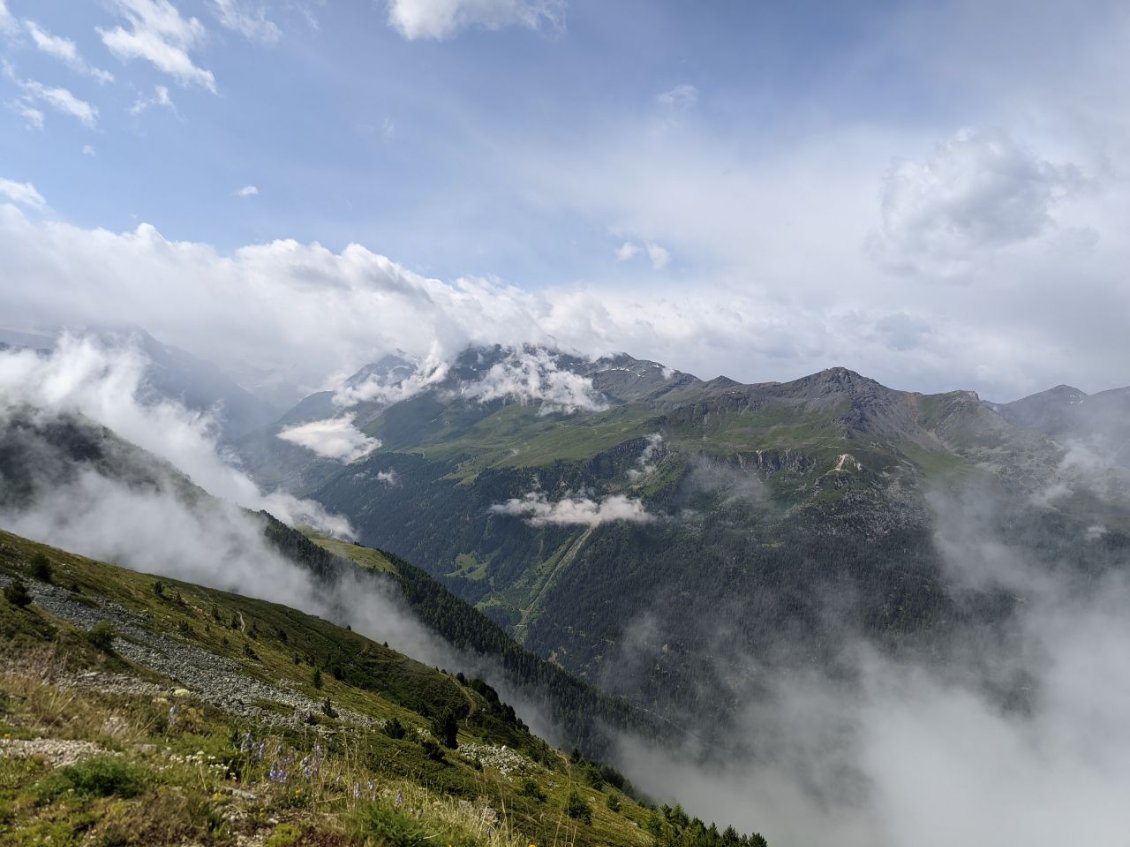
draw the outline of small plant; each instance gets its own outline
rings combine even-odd
[[[113,653],[113,641],[115,633],[110,623],[106,620],[102,620],[95,624],[86,634],[86,638],[89,643],[97,649],[105,653]]]
[[[152,585],[153,593],[159,598],[165,598],[165,584],[160,580],[156,580]]]
[[[430,738],[421,738],[420,743],[427,758],[436,762],[441,762],[445,761],[445,754],[443,749]]]
[[[395,717],[386,722],[384,729],[385,734],[392,739],[403,739],[407,733],[404,725]]]
[[[6,600],[13,606],[17,608],[24,608],[32,603],[33,599],[28,590],[26,585],[21,581],[17,580],[4,587],[3,594]]]
[[[323,676],[320,668],[315,667],[312,674],[312,684],[314,688],[320,690],[323,688],[324,684]]]
[[[531,779],[526,779],[523,784],[521,790],[522,795],[541,802],[545,800],[546,796],[538,784],[538,783]]]
[[[329,697],[327,697],[322,704],[322,711],[327,717],[334,718],[338,718],[338,713],[333,706]]]
[[[576,791],[572,791],[567,799],[565,807],[565,812],[569,817],[587,824],[591,824],[592,820],[592,810],[588,803]]]
[[[621,811],[621,803],[615,794],[610,793],[607,797],[606,804],[607,808],[614,813],[617,813]]]
[[[30,571],[32,577],[42,582],[51,583],[53,578],[53,571],[50,559],[43,552],[38,552],[32,557]]]

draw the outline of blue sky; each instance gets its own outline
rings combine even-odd
[[[328,374],[393,346],[423,353],[486,340],[547,340],[588,352],[623,349],[711,376],[720,372],[744,379],[785,378],[839,362],[908,388],[971,387],[1000,396],[1068,380],[1089,389],[1130,382],[1112,362],[1127,360],[1121,226],[1125,221],[1127,15],[1117,4],[924,2],[595,2],[591,0],[6,0],[0,12],[0,177],[8,204],[7,235],[20,241],[2,293],[19,323],[117,318],[143,323],[160,337],[234,361],[285,361],[264,340],[315,343],[280,317],[270,331],[241,330],[226,307],[256,310],[254,247],[279,262],[276,297],[342,337],[307,356]],[[398,282],[351,274],[350,243],[388,259]],[[394,290],[414,290],[413,333],[381,317]],[[231,332],[264,341],[255,355],[232,341]],[[121,279],[151,260],[150,279]],[[310,286],[332,302],[319,314]],[[161,297],[153,286],[184,286]],[[420,296],[435,308],[422,320]]]

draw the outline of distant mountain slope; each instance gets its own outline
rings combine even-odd
[[[533,649],[596,683],[677,717],[693,707],[699,690],[718,691],[712,705],[724,711],[747,692],[752,681],[725,677],[723,656],[738,649],[755,657],[763,672],[781,660],[829,662],[845,639],[860,633],[889,649],[941,649],[955,627],[997,626],[1008,618],[1009,598],[992,593],[954,596],[936,539],[939,503],[976,490],[1014,525],[1036,529],[1065,520],[1063,537],[1081,541],[1089,527],[1130,530],[1130,510],[1091,475],[1072,471],[1069,446],[1033,422],[964,390],[932,395],[894,390],[841,367],[787,382],[744,385],[722,378],[707,382],[626,356],[590,361],[541,349],[490,348],[465,352],[450,368],[416,384],[370,378],[335,408],[382,445],[361,459],[333,469],[323,462],[303,492],[354,521],[364,542],[418,563]]]

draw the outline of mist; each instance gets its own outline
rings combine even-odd
[[[757,657],[714,639],[716,667],[744,667],[750,677],[740,708],[724,731],[725,749],[689,744],[675,753],[635,738],[621,738],[616,762],[635,783],[658,799],[681,802],[694,816],[760,832],[776,847],[819,844],[877,847],[930,847],[956,844],[1123,845],[1130,820],[1125,801],[1130,785],[1130,681],[1125,672],[1130,649],[1130,581],[1125,550],[1096,532],[1058,539],[1029,532],[1022,540],[999,529],[1014,517],[997,494],[969,489],[933,493],[930,506],[949,591],[959,602],[977,592],[996,591],[1014,599],[1013,612],[989,636],[977,626],[959,630],[931,656],[908,650],[895,657],[861,636],[843,641],[834,675],[798,661],[763,670]],[[663,643],[654,615],[635,634],[649,643]],[[1084,569],[1060,559],[1077,543],[1092,546],[1078,554],[1092,564]]]
[[[143,402],[145,359],[136,349],[107,347],[93,339],[64,336],[50,356],[27,351],[0,351],[0,428],[21,420],[26,431],[70,421],[75,427],[103,426],[148,454],[111,439],[106,449],[115,451],[111,469],[61,454],[58,446],[25,433],[18,448],[31,470],[31,493],[27,499],[0,496],[0,525],[11,531],[57,547],[138,570],[281,603],[341,623],[429,664],[453,665],[455,653],[418,622],[401,604],[393,588],[376,579],[361,580],[348,575],[334,585],[322,582],[275,550],[264,537],[262,519],[253,511],[264,510],[291,524],[304,523],[346,538],[353,534],[348,522],[312,502],[277,493],[263,494],[219,447],[210,415],[195,413],[170,400]]]

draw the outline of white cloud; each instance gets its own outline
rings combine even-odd
[[[648,241],[645,246],[648,256],[655,270],[663,270],[669,265],[671,258],[669,251],[661,245]]]
[[[88,144],[83,146],[82,151],[81,151],[83,155],[92,157],[96,156],[95,148],[91,145]]]
[[[593,387],[590,379],[561,368],[553,355],[545,349],[515,350],[501,362],[494,364],[478,381],[460,387],[461,395],[484,403],[498,399],[512,399],[522,404],[537,403],[544,413],[555,412],[597,411],[607,408],[607,403]]]
[[[663,436],[659,433],[654,433],[647,436],[645,446],[637,462],[637,468],[629,469],[627,473],[628,478],[634,482],[642,479],[654,473],[657,467],[656,460],[663,448]]]
[[[195,17],[185,19],[169,0],[115,0],[115,6],[128,23],[128,29],[121,26],[108,30],[98,29],[104,45],[122,61],[141,59],[149,62],[163,72],[174,77],[183,85],[193,84],[202,86],[215,93],[216,89],[215,78],[211,71],[197,66],[189,53],[203,42],[207,31]]]
[[[24,93],[26,101],[43,103],[61,114],[69,115],[79,120],[84,125],[91,128],[96,127],[98,116],[98,108],[78,98],[67,89],[60,87],[49,87],[33,79],[17,82]],[[29,107],[27,111],[20,112],[31,122],[36,123],[37,127],[42,125],[42,112],[38,113],[38,120],[34,113],[38,111]]]
[[[46,208],[46,201],[31,182],[20,183],[8,179],[0,178],[0,195],[9,201],[37,210],[42,210]]]
[[[544,492],[537,491],[528,493],[521,498],[512,498],[504,503],[491,506],[492,513],[523,517],[527,524],[536,527],[551,525],[578,525],[594,527],[604,523],[618,521],[645,523],[654,520],[654,516],[647,513],[641,501],[622,495],[613,495],[597,501],[584,497],[570,497],[554,502],[549,502]]]
[[[234,192],[237,197],[244,198],[258,196],[260,192],[257,186],[248,184],[238,189]]]
[[[363,402],[387,405],[401,401],[439,384],[447,375],[449,366],[437,343],[433,341],[427,355],[421,358],[413,357],[398,349],[396,354],[407,361],[413,370],[405,375],[399,368],[388,374],[370,374],[358,383],[341,385],[334,393],[333,402],[338,407],[348,407]]]
[[[634,257],[639,254],[641,248],[636,244],[630,241],[626,241],[620,245],[615,252],[616,259],[620,262],[630,261]]]
[[[377,481],[391,486],[395,486],[399,485],[399,476],[395,470],[391,470],[389,471],[381,471],[376,474]]]
[[[1040,236],[1055,225],[1051,212],[1058,201],[1080,189],[1084,181],[1078,168],[1069,164],[1052,164],[1024,148],[1003,132],[965,129],[938,145],[932,157],[923,162],[905,161],[894,166],[885,178],[882,196],[882,229],[878,244],[881,257],[890,264],[910,270],[931,269],[945,276],[962,273],[978,252],[1021,243]]]
[[[411,40],[426,38],[443,40],[470,26],[476,26],[492,30],[516,25],[536,29],[544,26],[559,29],[564,26],[564,0],[389,0],[388,21],[404,38]]]
[[[341,417],[305,423],[284,430],[278,433],[278,438],[308,449],[320,456],[348,463],[361,458],[380,447],[381,441],[367,436],[355,427],[353,415],[346,415]]]
[[[346,520],[327,513],[320,505],[281,493],[264,494],[243,472],[229,464],[216,443],[216,427],[210,415],[191,412],[173,401],[147,402],[142,400],[146,361],[134,348],[109,348],[92,339],[63,336],[51,356],[43,357],[34,351],[0,352],[0,407],[14,409],[23,405],[51,412],[80,413],[132,443],[170,463],[211,494],[236,505],[253,510],[265,509],[288,523],[310,523],[346,537],[353,534]]]
[[[11,109],[24,118],[27,128],[32,129],[42,130],[45,123],[45,115],[43,111],[33,106],[25,100],[20,99],[9,104]]]
[[[6,0],[0,0],[0,33],[14,33],[18,31],[19,27],[18,22],[8,9],[6,4]]]
[[[239,33],[249,40],[267,44],[276,44],[281,37],[281,31],[278,26],[267,18],[265,6],[259,5],[252,5],[241,0],[212,0],[213,11],[222,26]]]
[[[164,108],[176,113],[176,106],[172,99],[168,87],[161,85],[154,85],[154,94],[150,97],[139,95],[129,110],[130,115],[139,115],[152,108]]]
[[[680,84],[656,96],[656,102],[661,106],[668,109],[677,110],[689,109],[698,103],[699,91],[693,84]]]
[[[79,53],[76,45],[72,40],[49,33],[32,20],[26,20],[24,24],[36,47],[42,52],[59,60],[75,71],[92,77],[102,84],[114,81],[113,75],[107,71],[89,65]]]

